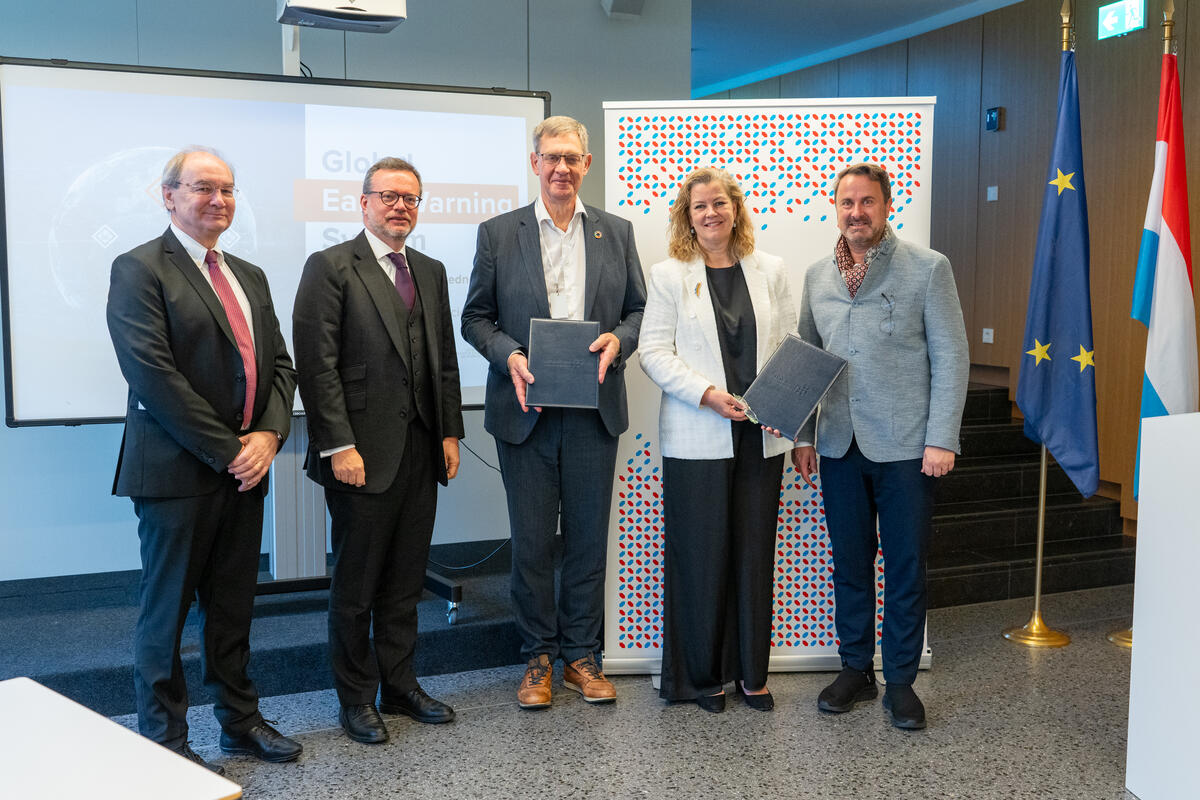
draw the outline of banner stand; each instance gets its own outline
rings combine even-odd
[[[830,189],[838,169],[861,160],[879,162],[892,174],[893,212],[889,220],[900,237],[928,247],[934,97],[795,100],[697,101],[605,103],[606,210],[631,220],[644,270],[665,258],[668,210],[682,178],[699,166],[718,166],[731,172],[745,191],[759,249],[785,258],[793,299],[799,304],[806,266],[831,253],[838,234]],[[620,439],[610,523],[605,615],[604,670],[610,674],[655,674],[660,668],[662,581],[661,453],[657,441],[660,391],[641,369],[635,354],[626,367],[630,428]],[[803,483],[788,464],[782,481],[776,557],[771,671],[835,671],[840,668],[833,618],[832,566],[820,494]],[[881,630],[883,587],[881,554],[877,558],[877,634]],[[933,658],[927,643],[919,666],[929,669]]]

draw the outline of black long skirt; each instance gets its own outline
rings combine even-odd
[[[734,422],[733,427],[734,458],[710,460],[663,458],[665,543],[663,664],[660,696],[669,700],[692,700],[701,695],[717,694],[729,681],[742,680],[748,689],[755,690],[766,684],[771,636],[773,575],[783,456],[763,458],[761,428],[749,422]]]

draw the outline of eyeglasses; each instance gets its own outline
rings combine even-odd
[[[551,167],[555,167],[561,162],[565,163],[569,168],[575,168],[581,165],[585,157],[583,154],[569,153],[564,154],[558,153],[538,153],[539,156],[546,165]]]
[[[420,204],[423,198],[419,196],[408,194],[402,195],[392,191],[371,191],[364,194],[377,194],[383,204],[390,207],[395,205],[398,201],[402,200],[405,207],[415,210]]]
[[[759,420],[748,404],[742,396],[733,393],[732,397],[735,401],[742,406],[742,410],[748,421],[754,424],[760,424]]]
[[[879,327],[882,332],[889,336],[892,335],[895,329],[895,323],[893,318],[893,314],[895,307],[895,301],[894,297],[889,297],[884,293],[881,292],[882,301],[881,308],[886,315],[881,321]]]
[[[192,193],[204,198],[211,198],[215,193],[219,192],[223,199],[230,200],[238,196],[240,192],[235,186],[229,185],[216,186],[206,183],[182,183],[178,182],[174,184],[175,187],[186,186]]]

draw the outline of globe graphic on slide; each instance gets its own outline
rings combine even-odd
[[[178,150],[166,147],[140,147],[120,151],[88,167],[73,182],[64,195],[51,224],[49,240],[50,267],[59,293],[69,306],[94,312],[105,308],[111,263],[116,256],[163,233],[170,221],[162,202],[160,183],[162,167]],[[251,259],[258,246],[254,213],[248,197],[243,193],[238,199],[233,225],[220,238],[221,247]]]

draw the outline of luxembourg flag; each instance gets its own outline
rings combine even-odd
[[[1176,56],[1167,54],[1163,58],[1154,171],[1136,273],[1131,316],[1147,326],[1148,334],[1140,418],[1198,411],[1198,367],[1182,115]],[[1134,494],[1138,494],[1138,467],[1135,467]],[[1138,457],[1140,466],[1140,423]]]

